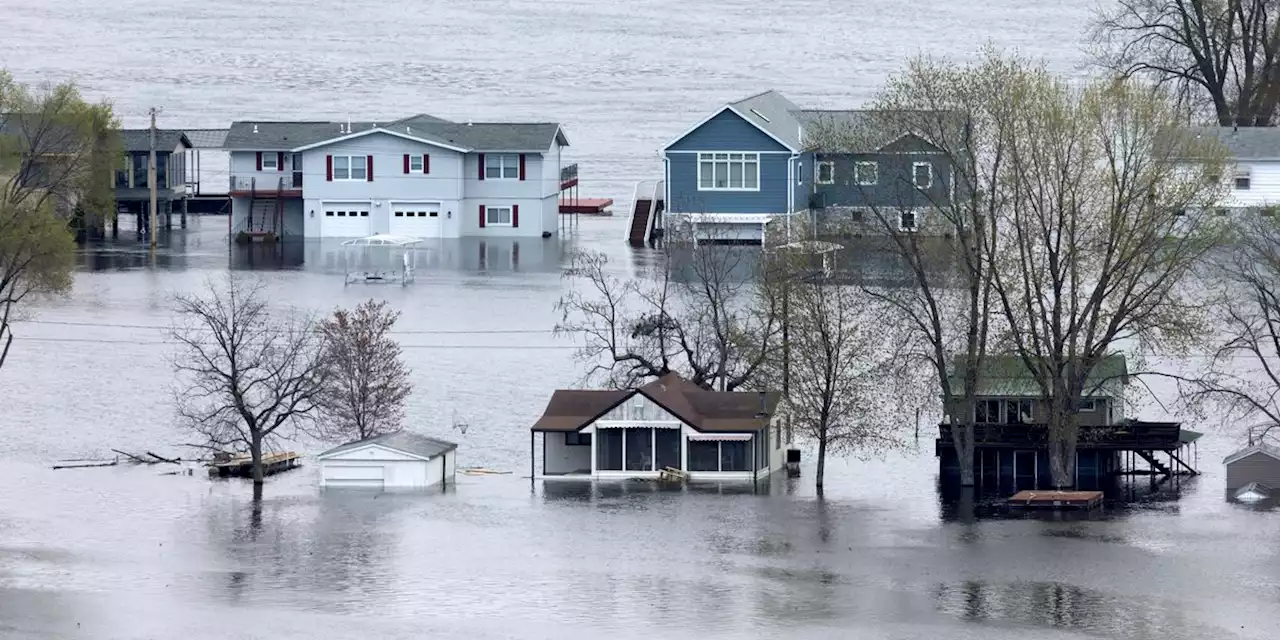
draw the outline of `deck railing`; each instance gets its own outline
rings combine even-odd
[[[248,192],[253,191],[265,193],[278,189],[283,190],[298,190],[302,188],[302,174],[287,173],[277,176],[273,176],[266,174],[250,176],[230,176],[230,190],[234,192]]]
[[[1154,448],[1177,447],[1180,442],[1181,429],[1179,423],[1127,423],[1107,426],[1080,426],[1078,443],[1083,446]],[[1048,442],[1048,424],[979,424],[974,426],[974,442],[980,445],[1043,446]],[[939,444],[949,446],[953,441],[951,425],[941,424]]]
[[[560,181],[563,183],[575,179],[579,177],[578,164],[574,163],[560,168]]]

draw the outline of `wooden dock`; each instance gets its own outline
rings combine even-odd
[[[606,198],[582,198],[580,199],[575,197],[570,199],[562,198],[559,203],[559,210],[561,214],[577,214],[607,216],[613,215],[607,210],[613,205],[613,200]]]
[[[1092,509],[1101,505],[1103,500],[1103,493],[1099,491],[1067,491],[1045,490],[1024,490],[1017,493],[1008,499],[1008,505],[1013,508],[1022,509]]]
[[[214,477],[236,477],[245,478],[252,477],[252,461],[249,455],[241,455],[225,461],[212,463],[209,468],[209,476]],[[263,455],[263,476],[274,475],[300,466],[301,457],[296,452],[280,452]]]

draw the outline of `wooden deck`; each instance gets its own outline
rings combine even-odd
[[[252,461],[250,456],[245,455],[236,457],[226,461],[210,464],[209,476],[214,477],[252,477]],[[300,465],[300,456],[294,452],[280,452],[263,455],[263,472],[264,476],[272,475],[295,468]]]
[[[1007,500],[1010,507],[1022,509],[1092,509],[1101,505],[1103,500],[1103,493],[1099,491],[1066,491],[1044,490],[1024,490],[1017,493]]]
[[[577,214],[609,216],[613,214],[606,210],[613,205],[613,199],[603,198],[580,198],[566,199],[562,198],[559,203],[559,210],[561,214]]]

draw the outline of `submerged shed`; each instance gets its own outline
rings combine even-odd
[[[1227,488],[1232,491],[1254,483],[1267,487],[1280,487],[1280,449],[1268,444],[1259,444],[1247,447],[1224,458],[1227,480]]]
[[[321,488],[420,489],[439,484],[450,484],[455,480],[457,444],[410,432],[399,432],[343,444],[318,455]]]

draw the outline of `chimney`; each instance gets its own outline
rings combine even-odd
[[[253,126],[253,133],[255,134],[259,133],[258,129],[258,125],[255,123]]]

